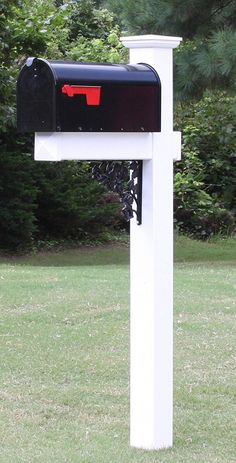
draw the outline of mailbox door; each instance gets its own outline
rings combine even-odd
[[[50,67],[45,64],[43,60],[37,60],[32,58],[27,60],[26,64],[22,69],[17,84],[17,122],[18,130],[28,132],[44,131],[43,132],[56,130],[56,119],[55,96],[55,81]]]

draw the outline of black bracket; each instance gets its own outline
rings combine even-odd
[[[106,187],[110,191],[112,191],[118,194],[123,205],[122,211],[126,220],[128,221],[134,217],[134,212],[136,215],[137,223],[139,226],[142,222],[142,161],[136,161],[126,162],[122,161],[118,162],[110,161],[103,161],[103,162],[95,164],[92,169],[93,178]],[[136,204],[136,208],[133,208],[134,201]]]

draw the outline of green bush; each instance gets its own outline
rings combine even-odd
[[[80,2],[68,1],[41,0],[37,3],[30,0],[2,0],[0,7],[0,173],[0,248],[14,251],[28,249],[32,246],[33,240],[48,239],[54,240],[81,239],[89,237],[99,238],[99,234],[107,228],[111,228],[119,223],[120,207],[118,200],[110,201],[104,188],[91,178],[89,163],[37,163],[32,160],[33,141],[32,136],[22,136],[16,133],[15,125],[16,99],[16,81],[20,68],[28,56],[38,56],[54,59],[68,59],[117,62],[121,60],[122,46],[119,40],[119,31],[114,22],[113,17],[107,10],[98,10],[92,0],[84,0]]]
[[[201,239],[207,239],[215,235],[220,235],[225,237],[232,235],[235,229],[235,221],[234,217],[232,213],[225,209],[220,208],[216,207],[211,207],[213,208],[203,211],[204,210],[199,211],[199,209],[179,209],[176,215],[177,219],[177,229],[181,232],[190,236],[194,238]]]
[[[80,239],[97,236],[108,227],[112,227],[117,221],[117,215],[120,208],[118,200],[112,202],[106,201],[106,193],[103,187],[93,180],[89,163],[85,162],[72,162],[48,163],[42,162],[34,164],[34,168],[35,182],[38,188],[38,194],[36,200],[36,206],[35,215],[37,220],[38,228],[36,236],[38,240],[45,238]]]
[[[31,159],[26,155],[22,155],[17,152],[1,152],[0,161],[0,250],[19,252],[30,249],[32,244],[34,234],[36,229],[35,208],[35,202],[37,190],[33,177],[33,167]]]
[[[180,229],[191,235],[204,238],[217,233],[229,234],[233,232],[235,224],[236,171],[234,167],[236,144],[236,98],[229,97],[222,93],[217,92],[213,94],[206,94],[202,100],[187,107],[182,105],[178,107],[177,116],[177,128],[182,130],[182,161],[175,166],[175,218]]]

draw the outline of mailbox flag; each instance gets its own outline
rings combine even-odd
[[[65,84],[62,88],[62,93],[66,94],[70,97],[74,97],[74,95],[85,95],[86,97],[86,102],[88,106],[99,106],[100,104],[101,88],[101,86],[87,86],[73,85]]]

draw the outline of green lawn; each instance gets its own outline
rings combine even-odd
[[[236,324],[235,320],[236,284],[236,241],[230,240],[210,244],[193,242],[180,237],[176,245],[175,286],[175,394],[174,449],[157,452],[146,452],[129,448],[129,268],[128,247],[122,246],[81,249],[27,257],[1,258],[0,263],[0,363],[0,463],[32,463],[192,463],[236,463]]]

